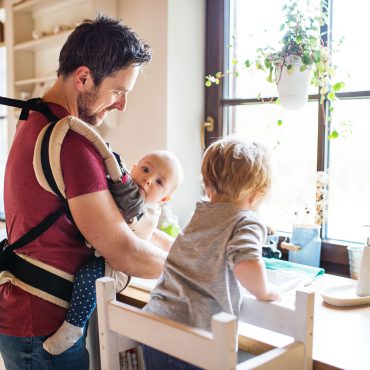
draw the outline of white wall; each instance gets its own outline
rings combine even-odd
[[[166,149],[175,153],[184,166],[185,181],[172,200],[174,210],[180,217],[180,224],[183,225],[192,212],[200,194],[200,164],[201,156],[199,132],[204,113],[204,63],[205,15],[205,0],[120,0],[119,5],[119,17],[152,46],[153,60],[144,70],[144,74],[140,76],[134,90],[129,94],[127,110],[120,115],[119,126],[114,128],[103,128],[102,132],[107,140],[123,156],[129,167],[146,152],[156,149]]]
[[[168,149],[178,156],[184,167],[185,181],[173,198],[172,202],[175,213],[179,215],[181,226],[188,219],[200,194],[200,164],[201,156],[199,131],[204,115],[204,78],[205,0],[118,0],[118,16],[152,46],[153,61],[143,69],[143,73],[139,78],[135,88],[129,96],[127,111],[119,114],[119,124],[115,127],[102,127],[100,131],[113,148],[122,155],[129,167],[147,152],[156,149]]]

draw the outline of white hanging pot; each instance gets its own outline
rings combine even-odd
[[[299,68],[303,65],[300,57],[295,55],[285,57],[285,64],[280,64],[276,66],[276,80],[280,102],[281,106],[289,110],[297,110],[304,106],[308,99],[308,89],[311,70],[310,66],[306,66],[306,68],[302,73]],[[286,65],[292,65],[292,68],[288,71]]]

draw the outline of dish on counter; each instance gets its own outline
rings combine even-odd
[[[370,296],[361,297],[356,294],[357,281],[355,281],[345,285],[334,287],[328,288],[322,291],[321,295],[324,301],[325,302],[331,305],[342,307],[355,306],[361,305],[370,304]]]

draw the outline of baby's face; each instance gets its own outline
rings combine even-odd
[[[148,155],[134,165],[130,175],[139,188],[139,190],[146,203],[155,203],[164,202],[170,199],[170,194],[176,181],[175,174],[171,161],[166,158],[159,155]]]

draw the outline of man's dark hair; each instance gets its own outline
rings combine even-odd
[[[58,76],[68,76],[80,66],[87,66],[91,71],[93,80],[95,85],[98,87],[104,78],[111,75],[115,72],[130,66],[139,65],[149,62],[151,58],[150,46],[146,44],[128,27],[122,24],[119,19],[114,19],[102,14],[98,14],[94,20],[86,19],[73,31],[62,48],[59,57],[59,67],[57,72]]]

